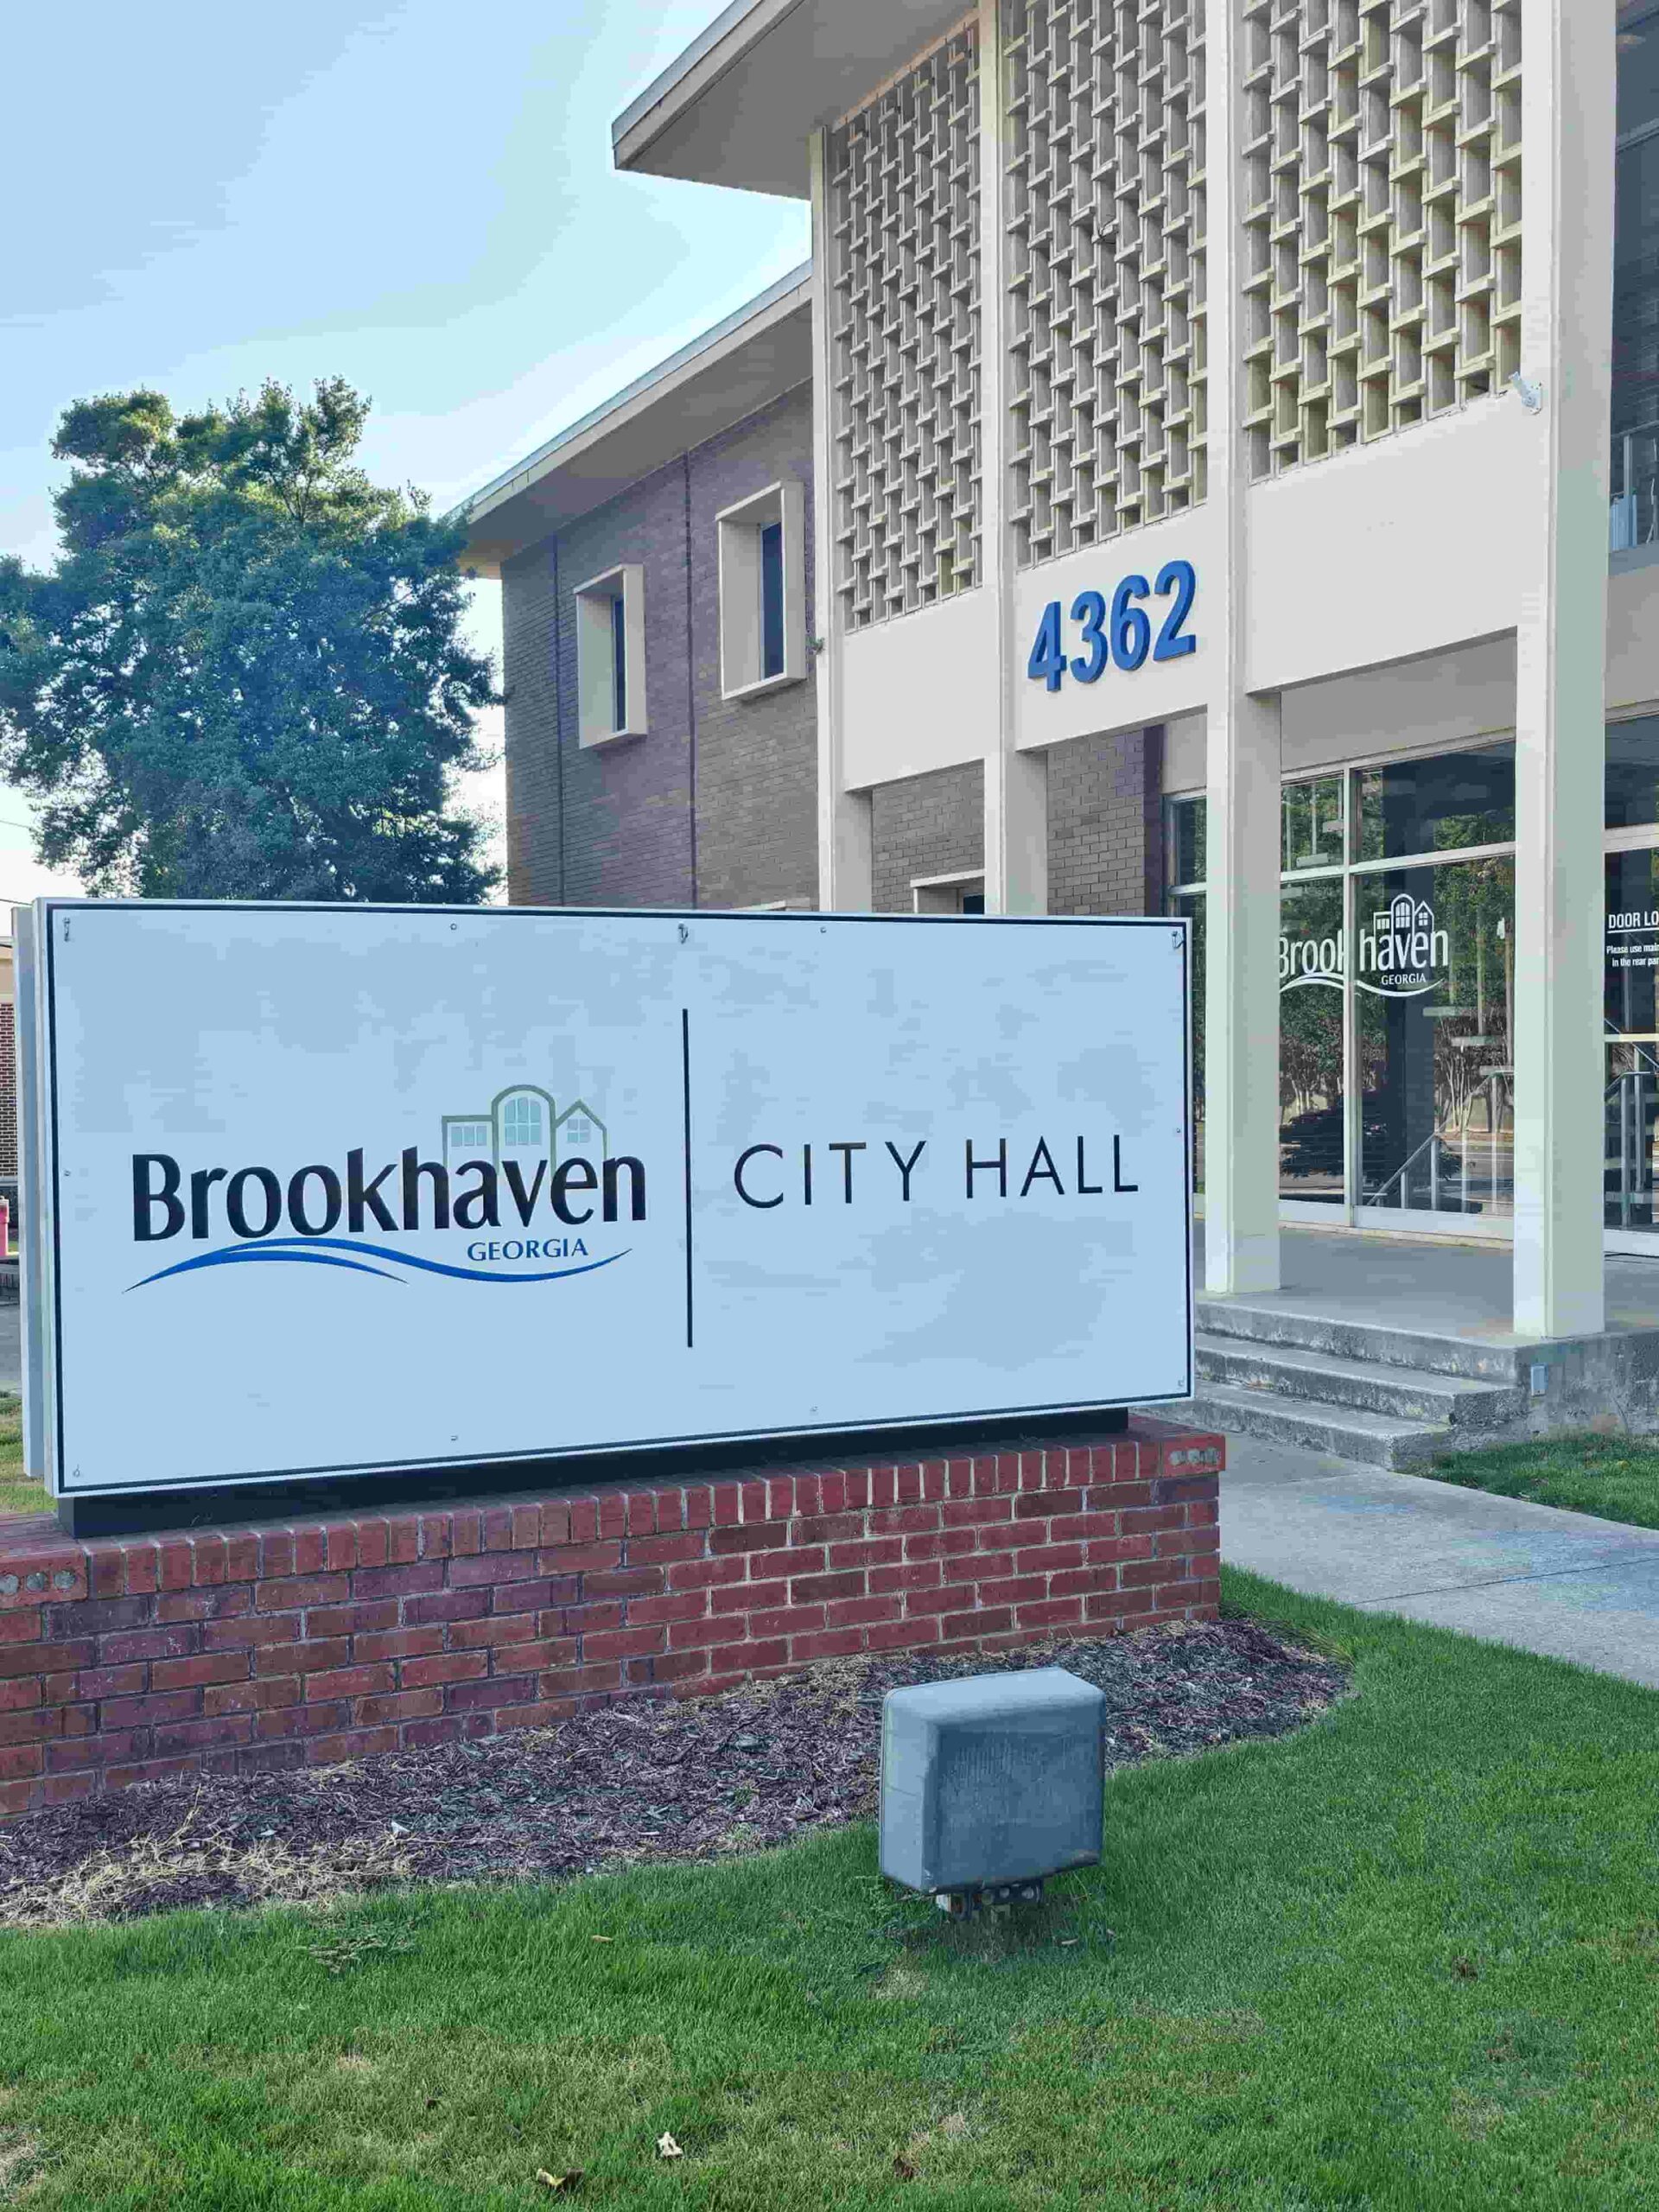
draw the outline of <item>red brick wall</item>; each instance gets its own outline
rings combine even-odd
[[[15,1007],[11,1000],[0,1001],[0,1178],[15,1178],[18,1173],[16,1068]]]
[[[0,1815],[181,1772],[318,1764],[554,1720],[622,1694],[702,1694],[836,1656],[925,1647],[944,1653],[995,1652],[1064,1630],[1102,1634],[1174,1618],[1214,1618],[1217,1605],[1219,1439],[1138,1421],[1126,1435],[1097,1444],[598,1489],[492,1503],[139,1537],[71,1541],[46,1519],[0,1521]]]
[[[913,883],[916,879],[983,870],[985,863],[982,763],[971,764],[877,785],[871,792],[873,909],[880,912],[908,913],[914,912]]]
[[[1052,747],[1048,753],[1048,909],[1051,914],[1154,914],[1161,910],[1163,889],[1162,804],[1163,730],[1154,726],[1105,737],[1087,736]]]

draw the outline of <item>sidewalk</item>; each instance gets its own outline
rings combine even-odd
[[[1357,1464],[1236,1434],[1228,1438],[1228,1466],[1221,1484],[1223,1560],[1312,1594],[1574,1661],[1659,1689],[1659,1533]]]

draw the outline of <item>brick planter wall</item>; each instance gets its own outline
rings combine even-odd
[[[543,1725],[623,1694],[698,1695],[847,1654],[911,1649],[993,1653],[1062,1631],[1102,1633],[1217,1613],[1220,1439],[1142,1420],[1110,1440],[708,1478],[625,1484],[489,1503],[91,1541],[67,1539],[48,1518],[0,1520],[0,1816],[164,1776],[323,1764],[518,1726]]]

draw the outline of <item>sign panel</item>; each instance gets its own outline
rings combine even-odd
[[[1659,974],[1659,908],[1643,906],[1624,911],[1608,910],[1605,914],[1605,964],[1610,995],[1622,979]]]
[[[57,1496],[482,1465],[588,1452],[1107,1407],[1191,1394],[1186,925],[1161,919],[1003,919],[41,902],[26,920],[29,1180],[31,1425]]]

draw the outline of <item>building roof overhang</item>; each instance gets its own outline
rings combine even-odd
[[[483,577],[499,577],[502,563],[607,502],[620,492],[810,379],[811,372],[810,265],[797,270],[474,494],[456,513],[469,534],[460,563]]]
[[[613,127],[613,158],[618,168],[801,199],[809,196],[808,142],[811,132],[854,110],[916,56],[976,11],[960,0],[734,0],[617,119]]]

